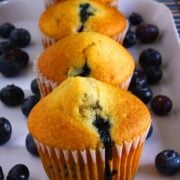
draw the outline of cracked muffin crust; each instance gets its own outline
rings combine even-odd
[[[57,41],[69,35],[74,34],[85,31],[92,31],[100,33],[108,36],[113,38],[118,35],[124,32],[127,27],[127,23],[125,18],[119,11],[114,8],[108,7],[100,3],[90,0],[69,0],[55,5],[49,8],[43,12],[40,18],[39,22],[39,26],[43,36],[51,38],[55,41]]]
[[[97,33],[91,32],[83,32],[83,33],[72,35],[61,40],[48,48],[41,54],[36,63],[38,83],[39,81],[39,87],[43,84],[47,84],[43,81],[52,81],[52,83],[60,84],[64,80],[69,77],[81,76],[84,77],[92,77],[101,81],[103,81],[119,87],[123,89],[128,89],[128,82],[126,87],[122,88],[122,85],[128,81],[131,77],[133,73],[135,64],[134,60],[130,53],[123,47],[120,44],[108,37]],[[44,88],[40,88],[41,90]]]
[[[114,142],[119,145],[122,145],[123,141],[129,141],[143,134],[148,128],[151,121],[150,114],[147,108],[140,100],[130,93],[105,83],[96,80],[91,78],[74,77],[76,78],[68,78],[50,94],[41,100],[32,110],[28,119],[28,126],[31,133],[36,139],[44,144],[63,149],[77,150],[82,150],[88,148],[92,148],[103,147],[102,141],[99,135],[98,122],[104,122],[109,124],[108,126],[111,137]]]

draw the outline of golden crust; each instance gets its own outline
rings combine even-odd
[[[77,75],[78,71],[81,71],[85,63],[90,68],[90,72],[89,76],[102,81],[115,85],[120,85],[126,81],[133,74],[135,63],[132,56],[130,54],[125,48],[115,41],[108,37],[97,33],[91,32],[85,32],[78,34],[69,36],[61,40],[55,44],[46,49],[40,56],[37,63],[39,71],[50,80],[54,82],[60,83],[68,77]]]
[[[142,136],[150,125],[151,121],[150,113],[147,108],[140,100],[130,93],[105,83],[96,80],[91,78],[74,77],[76,78],[68,78],[50,94],[44,98],[34,107],[29,116],[28,121],[28,127],[32,135],[39,141],[45,144],[63,149],[80,150],[87,148],[95,148],[101,146],[101,141],[99,137],[98,132],[92,122],[95,120],[96,114],[108,120],[111,125],[110,131],[112,139],[115,143],[120,145],[125,141],[130,141],[138,136]]]
[[[54,38],[58,40],[63,38],[69,35],[78,33],[78,29],[80,28],[82,24],[80,16],[80,5],[86,3],[90,4],[90,12],[93,13],[84,23],[84,30],[82,31],[93,31],[101,33],[106,35],[112,37],[124,31],[125,27],[127,26],[125,18],[119,11],[114,8],[109,7],[97,2],[86,0],[67,0],[69,1],[62,2],[55,5],[49,8],[43,12],[40,18],[39,23],[40,30],[47,36]]]

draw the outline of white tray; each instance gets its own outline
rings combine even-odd
[[[132,12],[138,12],[143,15],[146,22],[158,25],[162,34],[162,38],[157,42],[150,45],[143,46],[139,44],[130,50],[136,59],[138,59],[139,54],[145,47],[153,47],[161,52],[163,59],[163,63],[162,67],[163,71],[163,78],[159,84],[153,87],[154,95],[163,94],[168,95],[173,101],[174,107],[171,113],[165,117],[158,117],[153,114],[153,123],[154,131],[152,137],[146,141],[141,163],[135,180],[158,180],[165,179],[180,180],[180,172],[178,175],[171,177],[164,177],[157,172],[154,166],[154,158],[157,153],[167,148],[172,148],[180,152],[179,134],[180,128],[180,104],[179,100],[180,82],[179,74],[180,64],[179,57],[180,59],[180,44],[173,20],[172,15],[166,6],[153,1],[141,0],[122,0],[122,4],[120,8],[127,17]],[[34,1],[30,0],[12,0],[9,2],[0,3],[0,23],[5,22],[10,22],[14,24],[18,27],[23,27],[29,30],[32,36],[32,44],[26,49],[30,55],[30,62],[28,68],[15,78],[5,78],[0,73],[0,89],[8,84],[15,84],[23,88],[26,94],[27,95],[31,94],[30,90],[30,83],[34,76],[32,68],[32,62],[42,50],[38,28],[38,18],[43,9],[43,5],[42,0],[38,0]],[[12,137],[8,143],[0,147],[0,164],[3,168],[5,176],[6,176],[11,167],[18,163],[24,163],[30,168],[30,180],[44,180],[48,179],[44,172],[39,158],[34,157],[27,152],[25,148],[25,137],[28,132],[26,124],[26,119],[21,112],[20,107],[14,108],[5,107],[0,101],[0,116],[3,116],[10,120],[12,127]]]

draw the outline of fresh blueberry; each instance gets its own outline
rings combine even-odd
[[[21,107],[21,109],[24,115],[27,116],[28,116],[33,107],[35,106],[40,99],[38,96],[32,95],[30,96],[29,96],[26,98],[25,98]]]
[[[21,72],[23,68],[22,66],[22,62],[18,60],[15,56],[8,52],[0,56],[0,72],[5,76],[10,78],[11,77],[17,76]]]
[[[127,48],[131,47],[135,45],[137,41],[136,34],[132,31],[129,30],[127,33],[123,42],[123,46]]]
[[[11,31],[15,29],[15,26],[13,24],[9,23],[3,23],[5,24],[1,24],[0,27],[0,36],[4,38],[9,38]]]
[[[28,168],[23,164],[18,164],[16,165],[10,169],[9,174],[8,172],[7,180],[28,180],[29,178],[29,173],[30,175]]]
[[[28,53],[21,49],[17,48],[10,50],[9,53],[10,54],[16,58],[16,61],[20,63],[20,65],[21,63],[23,68],[26,67],[29,61],[29,57]]]
[[[8,85],[5,87],[1,89],[0,94],[0,99],[5,105],[10,106],[17,106],[21,104],[22,104],[24,98],[24,94],[23,90],[19,87],[12,84],[13,85]]]
[[[180,169],[180,154],[171,149],[168,149],[163,151],[159,153],[158,153],[155,159],[155,166],[156,168],[161,174],[169,176],[176,174]]]
[[[157,26],[156,25],[148,24],[143,24],[139,25],[136,29],[136,34],[138,39],[143,43],[150,43],[154,42],[158,37],[159,35],[159,30]]]
[[[140,53],[139,62],[140,66],[144,69],[150,66],[158,66],[158,67],[160,66],[162,62],[162,58],[160,53],[156,50],[151,48],[146,48],[148,49],[143,50],[141,54]]]
[[[15,46],[11,43],[13,42],[7,41],[2,41],[4,42],[0,42],[0,55],[1,55],[6,52],[7,52],[13,48]]]
[[[29,32],[25,29],[19,28],[21,29],[15,29],[11,32],[10,37],[10,41],[17,47],[21,47],[19,48],[25,47],[29,45],[31,40],[31,36]]]
[[[12,128],[10,123],[6,118],[0,117],[0,145],[2,145],[8,142],[11,136],[12,132]]]
[[[159,67],[155,66],[151,66],[147,67],[144,71],[145,75],[146,73],[148,83],[151,84],[155,84],[159,82],[162,78],[163,75],[161,69]]]
[[[37,79],[33,79],[35,80],[32,80],[31,85],[31,91],[36,95],[40,97],[40,93],[37,81]]]
[[[132,77],[129,88],[130,91],[134,91],[134,89],[138,86],[147,86],[147,78],[143,71],[140,69],[136,68]]]
[[[159,95],[155,97],[152,100],[151,104],[151,108],[155,114],[162,116],[168,114],[171,110],[173,106],[173,104],[170,98],[166,96],[162,95]]]
[[[4,180],[4,175],[1,165],[0,168],[0,180]]]
[[[143,20],[142,16],[139,14],[135,12],[133,12],[129,17],[129,21],[131,25],[139,25]]]
[[[149,87],[145,86],[137,86],[134,90],[133,92],[132,90],[132,93],[142,100],[145,104],[149,103],[151,100],[153,96],[153,92],[152,91]]]
[[[152,135],[153,131],[153,125],[151,123],[151,125],[146,138],[147,139]]]
[[[37,148],[31,134],[28,134],[26,137],[26,142],[25,140],[26,146],[26,148],[29,153],[35,156],[39,156],[37,149]]]

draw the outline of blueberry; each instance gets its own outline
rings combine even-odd
[[[180,169],[180,154],[171,149],[168,149],[163,151],[159,153],[158,153],[155,159],[155,166],[156,168],[161,174],[169,176],[176,174]]]
[[[148,24],[143,24],[139,25],[136,29],[136,34],[138,39],[143,43],[150,43],[154,42],[158,37],[159,35],[159,30],[157,26],[156,25]]]
[[[158,67],[160,66],[162,62],[162,58],[160,53],[156,50],[151,48],[146,48],[148,49],[143,50],[141,54],[140,55],[139,59],[139,63],[143,69],[144,69],[150,66],[158,66]]]
[[[23,68],[26,67],[29,61],[29,56],[27,52],[21,49],[17,48],[10,50],[9,53],[10,54],[16,58],[16,61],[20,63],[20,65],[21,63]]]
[[[146,138],[147,139],[151,136],[153,132],[153,128],[152,123],[151,125]]]
[[[169,97],[163,95],[159,95],[155,97],[152,100],[151,104],[151,108],[155,114],[162,116],[168,114],[171,110],[173,106],[173,104]]]
[[[0,167],[0,180],[4,180],[4,176],[3,171],[1,165]]]
[[[131,25],[136,25],[140,24],[143,20],[143,19],[141,15],[135,12],[134,12],[128,17],[130,18],[128,18]]]
[[[22,66],[22,62],[18,60],[17,59],[17,58],[10,53],[4,53],[4,54],[0,56],[0,72],[5,76],[10,78],[11,77],[17,76],[21,72],[23,67]]]
[[[7,52],[13,48],[15,46],[11,43],[13,42],[7,41],[2,41],[4,42],[0,42],[0,55],[6,52]]]
[[[30,96],[29,96],[26,98],[25,98],[21,107],[21,109],[24,115],[27,116],[28,116],[33,107],[35,106],[40,99],[38,96],[32,95]]]
[[[159,82],[162,78],[163,75],[161,69],[159,67],[155,66],[151,66],[147,67],[144,71],[145,75],[146,73],[148,83],[151,84],[155,84]]]
[[[142,100],[142,101],[146,104],[150,102],[153,96],[153,92],[152,91],[149,87],[145,86],[137,86],[133,92],[132,90],[132,93]]]
[[[29,178],[29,173],[30,175],[28,168],[23,164],[18,164],[16,165],[10,169],[9,174],[8,172],[7,180],[28,180]]]
[[[127,48],[131,47],[135,45],[137,41],[136,34],[132,31],[129,30],[127,33],[123,42],[123,46]]]
[[[146,86],[147,84],[147,78],[143,71],[140,69],[136,68],[132,77],[129,88],[130,91],[134,91],[134,89],[138,86]]]
[[[0,99],[5,105],[10,106],[17,106],[21,104],[22,104],[24,98],[24,94],[23,90],[19,87],[12,84],[13,85],[8,85],[5,87],[1,89],[0,94]]]
[[[10,37],[10,41],[15,45],[17,46],[15,47],[21,47],[19,48],[24,47],[25,47],[30,44],[31,38],[31,36],[29,32],[25,29],[19,28],[21,29],[15,29],[11,32]]]
[[[37,81],[35,78],[33,81],[32,79],[31,86],[31,91],[36,95],[40,97],[40,93]]]
[[[0,36],[4,38],[9,38],[11,31],[15,29],[15,26],[9,23],[3,23],[5,24],[1,24],[0,27]]]
[[[10,123],[6,118],[0,117],[0,145],[2,145],[8,142],[11,136],[12,132],[12,128]]]
[[[26,144],[26,148],[29,153],[36,156],[40,156],[38,154],[37,148],[31,134],[28,134],[26,137],[26,141],[25,142]]]

